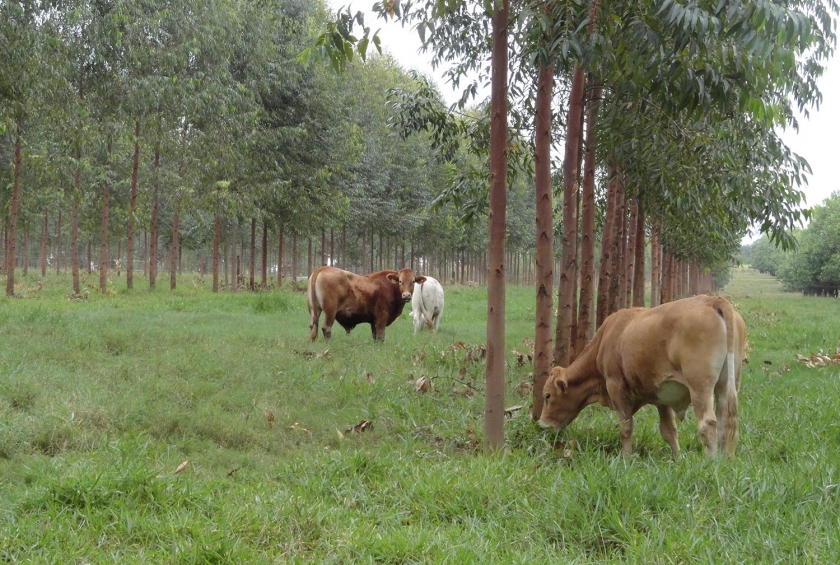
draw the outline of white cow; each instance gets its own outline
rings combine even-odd
[[[410,315],[413,319],[414,329],[415,333],[424,326],[433,331],[437,331],[444,307],[444,291],[439,281],[430,276],[426,276],[423,283],[415,283],[411,301],[412,308]]]

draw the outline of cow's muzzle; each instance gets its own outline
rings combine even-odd
[[[556,431],[561,431],[567,426],[556,422],[551,422],[541,418],[538,420],[538,424],[540,427],[553,429]]]
[[[403,293],[402,296],[403,303],[410,302],[412,298],[412,294],[410,293]]]

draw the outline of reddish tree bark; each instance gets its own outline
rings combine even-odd
[[[536,314],[534,360],[534,380],[532,418],[538,419],[542,411],[543,401],[543,389],[552,368],[552,340],[551,329],[553,313],[553,270],[554,258],[553,235],[553,202],[551,176],[551,106],[554,78],[554,66],[542,66],[539,72],[536,98],[535,135],[535,168],[537,236],[536,249]]]
[[[630,211],[628,222],[628,232],[627,245],[625,253],[626,259],[624,283],[625,291],[623,303],[622,307],[627,308],[632,306],[633,276],[635,271],[636,249],[636,241],[638,237],[638,220],[639,210],[637,198],[633,197],[629,201]]]
[[[508,110],[507,91],[508,51],[508,26],[509,0],[501,0],[496,5],[492,20],[491,106],[490,163],[490,196],[488,262],[488,297],[486,383],[484,425],[484,447],[487,452],[498,451],[504,446],[504,391],[505,381],[504,366],[505,344],[505,237],[507,177]]]
[[[555,331],[554,364],[567,367],[571,357],[571,337],[574,330],[573,303],[576,299],[575,292],[575,282],[578,274],[577,251],[577,226],[576,201],[579,189],[579,160],[578,155],[582,137],[581,120],[584,103],[584,72],[582,66],[576,65],[574,72],[569,104],[563,173],[563,233],[561,259],[561,267],[559,278],[557,319]]]
[[[660,224],[658,220],[654,219],[651,226],[651,302],[650,306],[654,307],[662,303],[661,296],[662,251],[660,228]]]
[[[268,245],[268,228],[267,221],[264,220],[263,224],[262,237],[261,269],[262,289],[268,289],[268,271],[267,267]]]
[[[636,230],[634,270],[633,279],[633,296],[632,307],[645,307],[645,301],[645,216],[644,209],[639,202],[637,205]]]
[[[589,78],[589,89],[590,95],[587,113],[587,124],[585,145],[584,176],[581,210],[581,257],[580,294],[577,326],[578,330],[578,335],[577,339],[579,347],[584,346],[593,336],[593,322],[595,291],[595,190],[596,142],[595,132],[601,89],[596,87],[594,78]]]
[[[616,217],[613,225],[614,233],[611,243],[611,278],[609,287],[607,316],[619,310],[620,298],[623,291],[621,287],[622,259],[626,247],[625,243],[626,229],[626,191],[623,174],[619,173],[619,177],[617,185],[616,206]]]
[[[614,224],[616,220],[616,213],[619,182],[617,168],[613,165],[609,166],[609,178],[606,210],[602,236],[600,265],[599,270],[596,310],[596,329],[601,325],[608,314],[610,284],[612,277],[611,269],[613,261],[613,240],[615,236]]]

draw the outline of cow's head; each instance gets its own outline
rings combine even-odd
[[[539,421],[539,425],[543,427],[550,427],[556,430],[561,430],[573,421],[584,407],[593,402],[591,397],[592,387],[588,379],[570,382],[563,367],[554,367],[543,389],[544,395],[543,407]]]
[[[426,279],[425,277],[416,275],[412,269],[408,268],[404,268],[396,274],[389,274],[388,279],[393,283],[398,285],[403,302],[410,302],[415,283],[422,284]]]

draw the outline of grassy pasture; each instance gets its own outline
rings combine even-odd
[[[782,293],[772,278],[740,269],[726,290],[745,319],[751,348],[741,386],[741,444],[734,460],[704,460],[692,412],[679,427],[683,455],[674,461],[659,434],[655,409],[640,412],[634,434],[634,457],[619,459],[616,417],[601,407],[589,408],[561,435],[538,430],[527,416],[529,367],[518,360],[533,332],[534,289],[509,287],[507,307],[507,405],[525,405],[506,425],[507,451],[494,457],[481,454],[484,369],[478,355],[485,336],[486,290],[448,287],[440,333],[414,335],[407,313],[386,330],[385,343],[373,343],[367,324],[346,335],[337,327],[331,342],[309,342],[305,301],[301,292],[214,294],[197,277],[182,277],[177,291],[125,291],[118,279],[109,297],[91,293],[86,301],[68,300],[69,280],[22,278],[20,299],[0,298],[0,563],[37,563],[840,563],[840,367],[806,368],[793,355],[835,350],[840,342],[840,301]],[[419,393],[413,384],[422,376],[434,383],[434,391]]]

